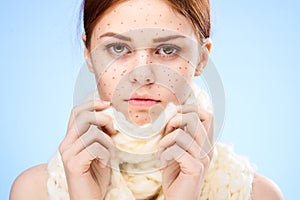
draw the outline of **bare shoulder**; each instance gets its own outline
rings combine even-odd
[[[43,165],[38,165],[31,168],[30,168],[19,175],[14,182],[11,189],[10,194],[10,200],[44,200],[48,199],[47,190],[47,178],[48,180],[47,164],[41,164]]]
[[[253,200],[282,200],[284,199],[282,194],[278,186],[271,180],[259,174],[255,174],[254,176],[252,192],[253,192]]]

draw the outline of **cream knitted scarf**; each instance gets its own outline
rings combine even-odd
[[[148,140],[137,140],[120,133],[112,137],[117,147],[122,150],[117,153],[117,158],[111,161],[112,169],[111,182],[106,195],[105,200],[124,200],[147,199],[155,199],[159,200],[164,199],[161,184],[162,180],[161,173],[158,169],[158,163],[152,159],[151,151],[152,153],[162,136],[158,135]],[[251,200],[252,183],[254,174],[254,169],[246,159],[236,155],[231,146],[217,143],[213,150],[213,156],[208,170],[206,174],[200,198],[202,200],[227,200],[232,199]],[[48,168],[49,178],[47,183],[50,200],[68,200],[69,196],[67,184],[63,165],[60,154],[56,153],[54,157],[49,161]],[[207,110],[211,109],[209,102],[208,95],[202,90],[197,93],[198,105]],[[140,152],[141,157],[135,152]]]

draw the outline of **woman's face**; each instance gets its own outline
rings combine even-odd
[[[94,73],[97,81],[98,92],[102,100],[111,101],[114,107],[121,112],[134,123],[140,125],[151,122],[170,101],[177,105],[183,104],[191,93],[191,85],[195,72],[195,68],[198,64],[199,60],[199,47],[193,27],[186,18],[176,12],[162,0],[130,0],[119,4],[107,11],[104,15],[97,23],[93,31],[91,38],[90,49],[85,50],[86,57],[88,57],[90,70]]]

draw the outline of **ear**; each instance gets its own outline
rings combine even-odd
[[[212,42],[210,38],[206,38],[204,41],[203,45],[200,48],[199,62],[196,68],[194,76],[200,76],[207,65],[207,64],[209,60],[209,55],[211,50],[212,44]]]
[[[82,40],[84,44],[84,55],[86,62],[88,66],[89,71],[92,73],[94,73],[94,71],[91,59],[90,52],[86,45],[86,35],[84,32],[82,35]]]

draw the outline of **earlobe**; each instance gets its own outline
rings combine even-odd
[[[195,70],[195,72],[194,76],[200,76],[204,70],[207,65],[207,64],[209,60],[209,55],[211,50],[212,44],[211,40],[210,38],[206,38],[203,42],[203,44],[200,48],[199,62]]]
[[[89,71],[92,73],[94,73],[93,65],[92,64],[91,59],[90,52],[86,45],[86,35],[84,32],[82,35],[82,40],[84,44],[84,54],[85,60],[88,66]]]

